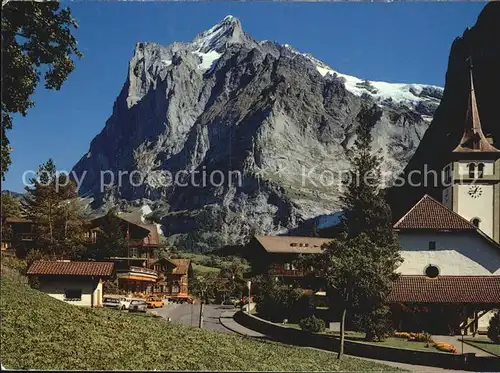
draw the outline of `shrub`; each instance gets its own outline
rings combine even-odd
[[[487,332],[487,336],[495,343],[500,343],[500,311],[497,311],[490,320]]]
[[[301,320],[300,320],[299,324],[302,330],[303,330],[316,333],[321,332],[325,329],[325,324],[323,320],[319,318],[318,318],[313,315],[313,316],[305,318]]]
[[[389,311],[388,307],[380,307],[380,308],[364,313],[359,313],[354,316],[354,323],[358,330],[365,332],[365,339],[369,341],[383,341],[392,331],[392,325],[391,321],[389,317]]]

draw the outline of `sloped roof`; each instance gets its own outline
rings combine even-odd
[[[326,244],[332,241],[332,239],[326,238],[309,237],[289,236],[255,236],[255,238],[268,253],[285,253],[310,254],[321,253],[322,251],[321,247]]]
[[[27,272],[28,275],[57,275],[80,276],[109,276],[112,274],[114,265],[112,262],[94,262],[90,261],[84,262],[56,261],[35,261],[29,268]]]
[[[462,230],[473,231],[478,229],[474,225],[459,215],[428,195],[425,195],[422,199],[409,210],[394,226],[395,229],[424,229],[447,230]]]
[[[472,69],[471,65],[470,74],[470,90],[469,99],[463,136],[458,146],[452,151],[455,153],[468,153],[472,152],[491,153],[498,153],[500,151],[491,144],[483,133],[479,115],[473,80]]]
[[[439,276],[435,278],[430,278],[426,276],[402,276],[395,282],[387,300],[393,303],[446,303],[463,304],[467,303],[486,304],[493,304],[500,305],[500,276],[486,276]]]
[[[147,245],[159,245],[161,244],[160,239],[158,232],[158,230],[155,224],[140,224],[141,227],[146,229],[150,232],[148,236],[144,238],[144,243]]]
[[[170,262],[176,266],[172,271],[173,274],[179,274],[184,275],[188,273],[188,271],[191,261],[190,259],[168,259]]]

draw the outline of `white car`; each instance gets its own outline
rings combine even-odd
[[[119,299],[120,305],[120,309],[123,310],[128,310],[133,299],[124,297],[123,297]]]
[[[120,299],[116,298],[108,297],[104,297],[103,302],[103,306],[117,309],[121,309],[121,304]]]

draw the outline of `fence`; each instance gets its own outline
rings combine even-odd
[[[454,354],[428,351],[421,351],[385,346],[380,346],[368,343],[346,340],[344,346],[345,353],[350,355],[411,364],[431,366],[452,369],[479,371],[500,371],[500,358],[478,357],[473,353],[469,354]],[[339,339],[334,336],[307,332],[302,330],[282,326],[240,311],[234,315],[235,321],[248,328],[266,335],[271,339],[284,343],[302,346],[313,347],[330,351],[338,351],[340,344]]]

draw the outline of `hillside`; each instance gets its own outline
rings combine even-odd
[[[339,364],[334,354],[308,349],[290,347],[275,343],[254,341],[240,336],[234,336],[168,323],[163,319],[147,316],[122,313],[114,310],[81,308],[63,303],[28,287],[3,277],[1,281],[1,362],[6,368],[56,370],[118,370],[236,370],[259,371],[370,371],[395,370],[390,367],[353,358],[346,357]]]

